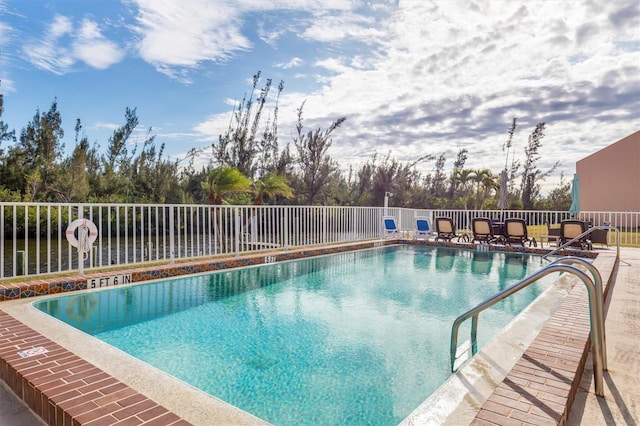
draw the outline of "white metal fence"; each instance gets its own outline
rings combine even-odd
[[[557,223],[570,217],[568,212],[536,211],[429,210],[371,207],[303,206],[222,206],[200,205],[9,203],[8,203],[0,203],[0,278],[39,275],[82,269],[106,268],[112,265],[129,265],[153,262],[166,262],[218,255],[238,255],[274,248],[284,249],[358,241],[379,238],[382,234],[382,217],[387,214],[395,216],[401,229],[409,231],[413,229],[415,216],[435,217],[440,216],[452,217],[459,229],[469,228],[472,217],[486,217],[496,220],[512,217],[524,218],[534,229],[533,236],[544,231],[544,223]],[[581,212],[579,218],[598,225],[606,221],[622,230],[622,245],[640,246],[640,212]],[[66,231],[69,224],[78,218],[85,218],[96,225],[98,235],[90,250],[80,256],[82,263],[78,263],[78,250],[67,241]]]

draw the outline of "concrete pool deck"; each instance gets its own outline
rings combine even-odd
[[[638,279],[640,275],[640,249],[622,249],[621,254],[621,260],[631,263],[631,266],[621,263],[618,273],[618,278],[612,288],[614,296],[619,292],[626,291],[637,298],[626,297],[616,298],[608,295],[607,336],[609,371],[605,373],[605,398],[591,398],[594,390],[584,393],[586,405],[582,404],[583,409],[576,414],[573,412],[581,407],[581,390],[577,389],[577,397],[569,418],[569,424],[601,424],[607,424],[606,422],[589,416],[592,411],[590,407],[595,404],[595,414],[608,411],[614,414],[618,411],[627,422],[638,421],[638,393],[626,389],[635,389],[633,381],[625,382],[629,385],[621,388],[620,383],[624,383],[621,374],[633,374],[638,372],[640,357],[637,340],[640,333],[637,320],[640,309]],[[152,373],[135,366],[133,372],[139,375],[126,386],[131,386],[153,401],[158,401],[171,413],[176,414],[176,418],[172,420],[175,424],[211,424],[212,414],[221,410],[226,412],[227,408],[224,404],[214,398],[202,395],[196,391],[188,397],[183,392],[189,391],[179,387],[174,391],[170,391],[171,378],[160,376],[159,383],[148,380]],[[50,320],[46,321],[42,320],[43,324],[37,324],[37,317],[30,308],[30,302],[24,300],[0,303],[0,310],[11,313],[10,317],[26,324],[42,336],[55,336],[55,341],[82,358],[88,357],[92,359],[92,366],[96,362],[98,368],[115,377],[127,377],[128,373],[116,370],[123,367],[126,362],[114,361],[116,354],[111,353],[109,349],[96,346],[93,340],[91,346],[77,341],[83,338],[74,334],[74,330],[61,324],[53,324]],[[471,422],[475,424],[521,424],[527,420],[518,417],[523,411],[524,406],[513,396],[509,415],[505,415],[505,395],[498,394],[496,398],[495,391],[482,406],[481,410]],[[260,421],[253,416],[236,413],[237,417],[220,418],[220,423],[231,424],[255,424]],[[7,423],[13,425],[20,424],[18,417],[25,415],[24,404],[14,402],[9,404],[11,412],[15,412],[15,422]],[[587,360],[587,371],[581,385],[586,389],[590,382],[590,374],[591,362]],[[546,424],[537,412],[532,412],[533,417],[528,421],[538,424]],[[3,386],[0,390],[3,396],[0,407],[3,411],[0,418],[4,418],[6,390]],[[189,410],[204,403],[202,411],[206,417],[203,418]],[[560,409],[554,406],[554,402],[550,401],[540,408],[540,404],[533,403],[529,405],[543,410],[549,406]],[[153,423],[151,421],[160,417],[150,418],[147,424],[172,424],[168,422],[157,421]],[[631,331],[624,331],[625,327],[629,328],[630,318],[636,315]],[[610,257],[614,250],[600,251],[606,257]],[[165,402],[168,394],[174,394],[174,401]],[[97,421],[105,418],[96,418],[96,424],[115,424],[115,421],[111,423]],[[579,423],[573,423],[579,414],[583,414]],[[616,364],[618,360],[625,362],[623,368]],[[1,330],[6,325],[4,316],[1,320],[2,324]],[[624,352],[618,353],[615,348],[621,348]],[[580,316],[584,316],[586,312],[582,308]],[[557,423],[548,418],[550,425]],[[49,424],[57,424],[49,418]],[[512,383],[519,384],[520,378]],[[0,358],[4,358],[4,354],[0,352]],[[78,421],[78,424],[89,424]],[[523,396],[531,398],[531,394]],[[498,403],[490,399],[498,399]],[[74,342],[79,347],[73,347]],[[207,407],[210,402],[214,405]],[[188,404],[191,408],[183,407]],[[548,394],[553,396],[553,391]],[[88,338],[84,336],[84,342]],[[4,359],[2,366],[4,370]],[[609,407],[613,402],[614,406]],[[189,404],[184,403],[189,400]]]

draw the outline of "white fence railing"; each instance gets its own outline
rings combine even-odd
[[[426,216],[430,218],[441,216],[451,217],[460,229],[469,228],[472,217],[486,217],[496,220],[512,217],[523,218],[531,225],[534,237],[546,233],[545,223],[555,224],[570,217],[568,212],[536,211],[426,210],[374,207],[302,206],[226,206],[192,205],[23,203],[0,203],[0,278],[23,276],[35,276],[60,272],[157,262],[171,263],[180,260],[219,255],[237,256],[247,253],[276,248],[284,249],[358,241],[379,238],[382,234],[382,215],[395,215],[401,229],[412,231],[415,216]],[[606,222],[622,230],[621,244],[640,247],[640,212],[581,212],[578,217],[597,225]],[[89,220],[96,225],[98,235],[90,250],[78,257],[78,250],[67,241],[66,231],[69,224],[80,217]]]

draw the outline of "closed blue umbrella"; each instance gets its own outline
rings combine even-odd
[[[580,212],[580,201],[579,182],[579,178],[578,174],[574,174],[572,185],[571,193],[572,201],[569,210],[570,215],[574,217]]]

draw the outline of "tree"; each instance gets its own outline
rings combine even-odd
[[[3,141],[15,142],[15,131],[9,131],[9,126],[2,120],[1,120],[3,112],[3,96],[4,95],[0,94],[0,190],[2,190],[3,186],[7,184],[11,178],[7,172],[7,167],[6,160],[2,146]]]
[[[264,198],[271,199],[278,197],[290,198],[294,196],[291,188],[288,184],[286,176],[276,174],[275,172],[270,172],[261,179],[254,182],[253,184],[255,193],[254,202],[255,205],[264,205]]]
[[[133,132],[138,125],[138,120],[136,109],[127,107],[125,111],[125,124],[114,130],[109,139],[106,154],[102,159],[103,166],[102,175],[99,182],[99,186],[97,195],[102,198],[106,198],[114,202],[128,201],[134,197],[134,190],[132,176],[132,161],[135,154],[135,147],[130,155],[127,145]]]
[[[38,109],[32,121],[22,130],[19,139],[19,149],[11,152],[19,157],[23,171],[24,178],[21,183],[20,189],[26,194],[28,191],[30,200],[48,200],[52,198],[53,189],[60,168],[57,161],[61,158],[64,146],[60,141],[64,135],[61,115],[57,108],[57,100],[53,100],[50,109],[42,115]]]
[[[232,113],[232,118],[226,133],[219,136],[218,144],[213,146],[214,157],[218,164],[237,168],[241,173],[250,178],[255,178],[258,166],[257,161],[259,160],[263,176],[267,172],[264,168],[273,166],[277,161],[277,114],[279,97],[284,87],[284,81],[279,84],[273,120],[268,119],[263,134],[263,139],[259,142],[256,137],[264,107],[272,85],[272,79],[267,79],[254,102],[253,96],[260,79],[261,74],[259,70],[253,77],[253,83],[251,92],[249,96],[245,95],[242,101]]]
[[[542,172],[537,166],[537,162],[540,158],[539,154],[539,150],[542,144],[542,139],[545,135],[545,123],[542,122],[537,124],[533,132],[529,135],[527,147],[525,149],[525,162],[523,168],[521,184],[521,198],[524,209],[530,209],[534,208],[534,202],[540,197],[540,182],[550,175],[560,163],[556,162],[547,172]]]
[[[561,173],[560,181],[558,185],[550,191],[548,195],[537,204],[537,207],[543,210],[562,211],[568,211],[572,202],[571,195],[571,181],[565,180],[564,175]]]
[[[11,142],[15,141],[15,131],[9,131],[8,125],[1,120],[3,112],[3,96],[4,95],[0,94],[0,159],[3,155],[2,142],[7,141]]]
[[[431,180],[431,191],[435,198],[446,198],[447,194],[446,189],[446,180],[447,178],[444,169],[446,160],[443,152],[437,159],[435,169],[433,176]]]
[[[80,119],[77,119],[75,129],[75,139],[76,145],[70,158],[65,159],[62,164],[60,179],[57,185],[56,191],[59,197],[62,202],[71,202],[86,201],[90,192],[89,180],[87,170],[87,160],[89,148],[89,143],[86,136],[80,136],[80,132],[82,128]]]
[[[497,188],[497,183],[495,177],[490,170],[485,168],[485,169],[477,169],[473,175],[473,180],[476,185],[475,196],[474,209],[481,209],[488,198],[489,198],[491,190]]]
[[[455,169],[452,178],[456,183],[457,192],[459,193],[465,210],[468,208],[469,194],[469,185],[474,179],[475,175],[475,171],[472,169]]]
[[[461,170],[463,169],[467,159],[468,149],[460,149],[457,154],[454,164],[452,172],[452,178],[456,171]],[[456,182],[453,178],[450,181],[449,198],[454,200],[456,193],[455,195],[456,189]]]
[[[217,168],[210,170],[207,181],[202,182],[202,188],[206,197],[210,204],[221,205],[226,203],[226,198],[234,195],[251,193],[251,180],[240,172],[237,168],[228,166],[222,166]]]
[[[320,202],[325,202],[329,191],[327,185],[331,179],[338,171],[337,163],[328,155],[328,150],[331,145],[331,134],[345,121],[346,117],[337,118],[324,132],[320,127],[313,131],[304,132],[302,113],[305,101],[298,110],[297,128],[297,136],[293,139],[298,155],[297,160],[300,167],[299,173],[300,187],[299,193],[302,197],[301,202],[311,205]]]

